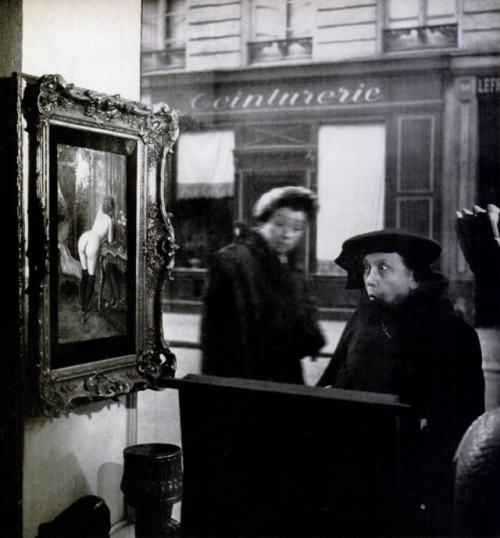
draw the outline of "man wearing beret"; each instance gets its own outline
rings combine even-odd
[[[318,386],[393,394],[399,395],[401,402],[410,404],[412,410],[411,475],[406,494],[405,531],[409,534],[450,536],[452,531],[453,483],[453,456],[463,435],[471,423],[484,412],[484,383],[480,345],[476,331],[456,314],[452,303],[445,295],[447,284],[446,277],[430,269],[441,253],[441,246],[431,239],[398,230],[384,230],[356,236],[345,241],[336,263],[348,271],[347,287],[363,289],[360,305],[346,326],[330,362],[319,381]]]

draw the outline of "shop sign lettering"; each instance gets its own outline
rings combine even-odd
[[[278,88],[265,92],[242,90],[214,97],[210,92],[199,93],[191,101],[191,110],[196,111],[229,111],[274,108],[307,107],[374,103],[380,101],[383,97],[381,88],[377,86],[369,86],[362,83],[352,88],[341,86],[337,88],[315,90],[307,89],[290,90]]]
[[[500,77],[479,77],[477,80],[477,94],[491,94],[500,93]]]

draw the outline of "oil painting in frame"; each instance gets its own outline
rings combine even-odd
[[[24,344],[25,352],[37,367],[33,371],[38,394],[30,408],[51,417],[63,416],[81,404],[119,396],[147,388],[160,389],[175,374],[176,360],[163,338],[161,314],[162,288],[173,267],[176,247],[174,233],[163,199],[166,161],[178,136],[178,113],[166,104],[147,105],[73,86],[58,75],[46,75],[38,79],[20,74],[18,82],[18,99],[24,118],[22,145],[29,161],[19,185],[26,208],[20,208],[21,260],[25,260],[20,292],[26,296],[23,308],[28,321]]]

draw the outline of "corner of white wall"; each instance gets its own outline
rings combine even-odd
[[[140,95],[141,0],[23,0],[23,20],[22,71],[30,75],[59,74],[68,82],[80,87],[113,95],[119,94],[124,98],[139,101]]]
[[[22,0],[22,60],[20,70],[29,75],[59,74],[68,82],[80,87],[137,101],[140,97],[141,0]],[[35,536],[39,524],[50,520],[75,500],[86,494],[96,494],[104,498],[112,512],[112,524],[123,518],[123,504],[119,484],[124,447],[130,442],[129,411],[123,403],[106,406],[90,416],[71,414],[70,417],[51,421],[41,418],[25,421],[25,447],[23,477],[23,537],[28,538]]]

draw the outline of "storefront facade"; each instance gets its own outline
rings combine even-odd
[[[476,204],[499,203],[498,120],[494,120],[500,63],[498,52],[461,53],[457,51],[389,54],[338,62],[305,62],[291,66],[276,62],[231,69],[159,72],[143,77],[143,95],[152,101],[164,100],[182,112],[181,141],[172,160],[168,197],[180,245],[175,280],[168,293],[168,307],[178,311],[199,311],[210,253],[230,242],[235,221],[251,222],[251,209],[258,196],[273,187],[283,185],[305,185],[319,193],[320,212],[307,233],[302,261],[324,318],[346,319],[358,301],[358,292],[345,290],[345,274],[334,262],[344,240],[353,235],[386,227],[401,228],[431,237],[443,244],[443,253],[438,268],[450,277],[450,290],[457,307],[472,321],[476,315],[474,280],[457,246],[455,227],[456,210]]]

